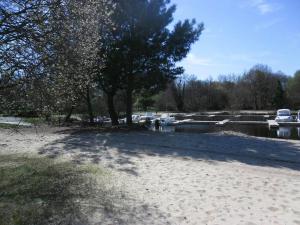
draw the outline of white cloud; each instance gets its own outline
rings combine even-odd
[[[262,3],[257,4],[256,6],[260,12],[262,14],[266,14],[272,12],[273,12],[274,8],[273,10],[273,6],[267,3],[262,2]]]
[[[211,60],[212,59],[197,56],[191,53],[190,52],[187,56],[186,60],[185,58],[186,63],[191,64],[189,65],[200,66],[213,66],[213,64]]]
[[[264,15],[267,14],[277,11],[281,8],[281,5],[277,3],[271,2],[268,0],[246,0],[246,4],[244,4],[244,6],[248,6],[254,8],[258,10],[260,14]]]

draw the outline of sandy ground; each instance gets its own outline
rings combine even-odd
[[[300,141],[283,141],[229,134],[201,134],[138,132],[120,133],[73,132],[39,130],[37,134],[34,130],[25,129],[17,133],[7,130],[0,130],[0,154],[29,153],[36,153],[56,158],[64,158],[72,160],[76,163],[92,163],[102,165],[112,170],[118,180],[132,197],[138,202],[136,214],[135,224],[205,224],[234,224],[258,225],[271,224],[286,225],[300,225]]]

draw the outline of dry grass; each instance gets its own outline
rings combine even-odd
[[[109,213],[114,211],[114,203],[116,194],[107,185],[110,181],[110,175],[98,168],[84,166],[80,166],[67,162],[58,162],[48,158],[28,157],[12,155],[0,155],[0,225],[24,225],[22,224],[47,225],[84,224],[88,224],[95,206],[103,212]]]

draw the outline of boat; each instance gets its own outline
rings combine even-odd
[[[141,119],[141,116],[136,114],[133,114],[132,117],[132,122],[135,123],[139,123]],[[119,123],[124,124],[127,122],[127,118],[122,118],[124,119],[119,119]]]
[[[135,123],[139,123],[140,119],[141,116],[139,115],[134,114],[133,116],[132,114],[132,122]]]
[[[147,120],[151,120],[150,121],[154,119],[155,119],[155,117],[153,113],[151,112],[146,112],[144,115],[140,116],[140,120],[145,120],[143,121]]]
[[[161,125],[166,125],[164,126],[169,125],[173,125],[175,121],[176,121],[174,116],[172,115],[166,114],[162,114],[160,118],[159,119]]]
[[[139,123],[143,123],[152,124],[153,122],[154,120],[155,122],[156,116],[151,112],[146,112],[145,114],[140,116],[139,121]]]
[[[288,109],[279,109],[277,112],[277,114],[275,120],[277,122],[292,122],[293,120],[293,116],[292,118],[291,111]]]
[[[277,136],[280,138],[290,138],[291,136],[291,128],[287,127],[279,127],[279,129],[277,131]]]

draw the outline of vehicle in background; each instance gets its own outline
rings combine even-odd
[[[163,125],[172,125],[175,121],[175,117],[172,115],[166,114],[162,114],[159,120],[160,120],[160,124]]]
[[[292,122],[293,120],[293,116],[292,118],[291,111],[288,109],[281,109],[277,111],[277,114],[275,120],[277,122]]]
[[[297,114],[297,122],[300,122],[300,109]]]

